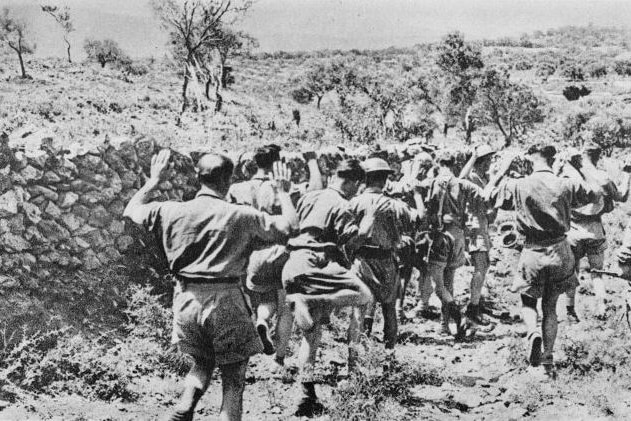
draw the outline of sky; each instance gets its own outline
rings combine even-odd
[[[568,25],[626,26],[631,24],[631,0],[255,0],[254,5],[238,26],[258,39],[261,51],[337,49],[374,49],[392,46],[410,46],[419,43],[436,41],[449,31],[460,30],[469,39],[495,38],[503,36],[517,36],[522,33]],[[86,37],[115,39],[132,56],[160,56],[164,54],[166,38],[153,16],[148,0],[46,0],[53,3],[70,5],[77,30],[73,35],[74,43],[80,45]],[[30,23],[40,56],[64,55],[63,43],[59,42],[61,34],[50,19],[39,11],[38,5],[42,0],[0,0],[0,6],[7,5],[12,7]]]

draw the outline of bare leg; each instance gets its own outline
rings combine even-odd
[[[403,320],[404,317],[404,308],[405,296],[408,286],[408,285],[413,273],[413,267],[406,265],[400,269],[400,276],[399,278],[400,286],[396,302],[396,310]]]
[[[220,420],[225,421],[240,421],[242,416],[242,410],[243,394],[245,386],[245,375],[248,363],[248,359],[241,362],[222,366],[221,371],[223,395],[220,416]]]
[[[276,329],[276,349],[275,360],[279,365],[283,365],[292,331],[294,321],[292,312],[290,311],[286,301],[286,292],[281,288],[278,292],[278,317]]]
[[[175,421],[186,421],[191,419],[196,406],[199,401],[208,387],[214,367],[214,361],[199,358],[195,358],[193,365],[184,380],[184,390],[179,402],[175,408],[175,412],[171,416],[170,420]]]
[[[522,319],[526,325],[528,334],[530,334],[538,331],[538,326],[537,321],[538,317],[537,306],[537,299],[524,295],[522,295],[522,307],[521,311]]]
[[[481,251],[472,253],[471,252],[474,265],[474,271],[472,276],[470,289],[471,289],[470,303],[475,306],[479,306],[482,291],[488,269],[488,253]]]
[[[398,331],[396,312],[396,307],[394,303],[387,304],[382,304],[382,309],[384,321],[384,341],[386,349],[394,349],[395,345],[397,341],[397,329]]]
[[[556,307],[559,295],[548,290],[544,290],[542,301],[542,322],[543,344],[542,364],[552,364],[553,360],[553,352],[554,344],[557,336],[558,324],[556,311]]]

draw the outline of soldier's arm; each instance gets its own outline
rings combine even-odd
[[[124,211],[123,216],[130,218],[135,224],[144,224],[148,216],[155,207],[150,203],[152,194],[158,187],[165,175],[169,165],[170,153],[169,149],[163,149],[158,154],[153,156],[151,165],[150,176],[142,188],[131,198]]]
[[[307,166],[309,170],[309,181],[307,191],[314,191],[323,189],[324,185],[322,179],[322,175],[317,161],[316,152],[305,152],[304,157],[307,163]]]
[[[477,148],[474,148],[473,152],[471,157],[461,171],[458,178],[463,179],[467,179],[469,176],[474,167],[476,161],[478,157],[477,154]]]

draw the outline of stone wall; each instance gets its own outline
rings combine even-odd
[[[60,270],[98,270],[108,265],[126,263],[139,264],[152,240],[140,229],[122,218],[122,214],[127,202],[142,185],[149,170],[151,159],[158,146],[150,139],[122,140],[88,148],[75,144],[64,148],[54,145],[52,138],[25,133],[18,137],[2,135],[0,141],[0,263],[3,274],[23,274],[45,278]],[[157,200],[184,200],[194,196],[197,186],[193,162],[189,156],[175,153],[173,158],[174,166],[169,180],[161,184]]]

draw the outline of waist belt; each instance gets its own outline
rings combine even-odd
[[[524,247],[528,248],[541,247],[546,247],[554,245],[566,239],[565,235],[562,236],[550,239],[534,240],[526,239],[524,246]]]
[[[369,259],[383,259],[392,257],[394,251],[391,249],[384,249],[377,247],[366,246],[362,246],[357,250],[356,255],[357,256]]]
[[[241,282],[240,277],[233,277],[211,278],[206,277],[194,278],[178,275],[174,277],[179,281],[185,284],[237,284]]]

